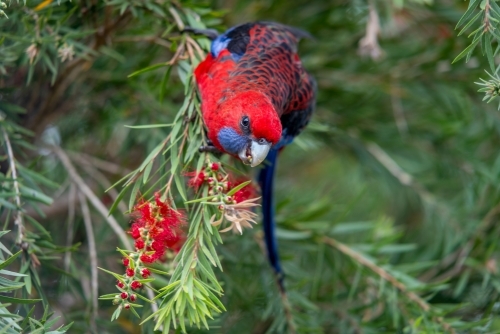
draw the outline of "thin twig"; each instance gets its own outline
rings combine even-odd
[[[199,44],[195,42],[193,38],[189,36],[187,36],[186,39],[187,42],[194,47],[194,48],[197,52],[201,60],[205,58],[205,54],[203,50],[200,48]]]
[[[171,6],[169,7],[169,11],[173,17],[179,29],[179,30],[183,31],[185,28],[184,24],[182,20],[176,10]]]
[[[431,308],[429,304],[415,293],[408,290],[406,286],[384,269],[378,266],[358,252],[346,245],[330,237],[323,237],[322,241],[350,257],[360,264],[368,268],[395,287],[409,299],[421,308],[424,312],[428,312]],[[453,329],[449,324],[445,323],[443,319],[439,317],[434,317],[435,320],[447,331],[453,334],[457,332]]]
[[[369,13],[366,28],[365,36],[360,40],[359,45],[358,54],[362,56],[368,56],[374,60],[380,59],[383,55],[383,51],[380,46],[378,42],[378,35],[380,31],[380,26],[379,17],[374,5],[371,1],[369,4]]]
[[[23,214],[21,208],[21,194],[18,181],[17,173],[13,151],[11,145],[8,134],[4,128],[2,128],[3,133],[6,146],[7,150],[7,154],[9,159],[10,169],[12,174],[14,191],[15,193],[15,199],[17,207],[16,214],[15,223],[18,227],[18,235],[16,243],[20,245],[24,239],[24,233]]]
[[[109,188],[112,186],[111,182],[107,179],[105,175],[100,172],[91,164],[82,164],[83,169],[93,178],[100,183],[103,188],[108,189],[109,194],[114,201],[118,198],[119,192],[114,188]],[[125,204],[123,200],[119,200],[118,207],[123,214],[128,211],[127,205]]]
[[[332,238],[328,237],[323,237],[323,242],[337,249],[343,253],[354,259],[359,263],[368,268],[390,283],[404,294],[411,300],[415,302],[422,310],[426,312],[430,310],[430,307],[428,303],[413,292],[407,290],[406,286],[400,282],[394,277],[384,269],[378,266],[374,263],[359,253],[348,246]]]
[[[88,154],[80,152],[66,151],[66,152],[73,160],[77,160],[81,164],[91,165],[103,171],[113,174],[121,175],[125,175],[131,172],[130,170],[119,165],[108,161],[103,160]]]
[[[159,37],[154,35],[150,36],[120,36],[115,38],[113,42],[145,42],[154,43],[166,47],[164,48],[168,48],[172,47],[170,42]]]
[[[128,249],[132,249],[130,242],[126,234],[116,220],[113,215],[108,215],[108,210],[106,207],[98,198],[87,185],[77,172],[66,153],[60,148],[55,146],[51,146],[50,149],[57,155],[71,177],[80,190],[88,199],[95,208],[106,220],[115,233],[120,239],[123,245]]]
[[[92,309],[91,314],[90,323],[93,333],[97,333],[96,321],[98,313],[98,272],[97,270],[98,266],[96,245],[91,218],[90,211],[85,197],[82,192],[78,192],[78,196],[79,198],[85,227],[88,241],[89,255],[91,270],[91,291]]]

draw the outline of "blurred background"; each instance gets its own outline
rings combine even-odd
[[[121,189],[104,192],[109,186],[140,165],[152,149],[168,135],[168,128],[132,129],[124,126],[171,122],[184,100],[184,87],[174,66],[166,83],[164,68],[128,78],[129,73],[172,59],[180,34],[169,6],[190,14],[208,27],[221,31],[233,25],[256,20],[277,21],[309,31],[315,38],[301,42],[300,53],[304,66],[318,81],[317,109],[309,128],[281,155],[276,186],[279,246],[298,333],[500,333],[499,275],[500,155],[500,113],[495,102],[486,104],[476,82],[487,77],[488,61],[481,53],[487,47],[482,43],[467,60],[451,61],[470,44],[466,33],[458,38],[455,27],[470,4],[463,1],[401,0],[381,1],[347,0],[165,1],[135,0],[31,1],[6,3],[0,16],[0,106],[3,135],[1,200],[4,230],[13,230],[0,240],[13,253],[18,251],[8,153],[7,137],[11,144],[24,186],[38,193],[22,197],[28,247],[13,268],[28,275],[20,296],[42,299],[59,318],[55,324],[73,324],[69,333],[152,333],[151,323],[142,326],[129,313],[110,323],[114,307],[110,301],[94,302],[89,251],[89,231],[84,222],[91,219],[99,266],[121,273],[120,255],[115,251],[120,242],[105,215]],[[216,272],[226,292],[222,300],[228,310],[210,323],[211,331],[193,328],[187,332],[240,333],[285,333],[285,317],[272,272],[257,242],[262,235],[260,225],[242,235],[225,234],[219,252],[225,272]],[[99,271],[99,295],[115,292],[114,279]],[[125,230],[130,221],[122,204],[111,217]],[[101,204],[81,202],[83,182]],[[62,148],[71,168],[56,154],[42,146],[49,144]],[[478,13],[490,7],[490,1],[475,1]],[[32,317],[41,318],[44,310],[40,301]],[[8,309],[26,315],[26,307]],[[160,288],[168,281],[160,278],[156,282]]]

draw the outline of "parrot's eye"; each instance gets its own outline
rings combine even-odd
[[[241,125],[244,129],[248,129],[248,128],[250,124],[250,120],[248,116],[244,116],[244,118],[243,116],[240,123]]]
[[[267,143],[267,140],[263,138],[262,138],[258,140],[258,143],[261,145],[263,145]]]

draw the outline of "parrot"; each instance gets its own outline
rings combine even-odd
[[[192,33],[205,35],[212,40],[210,50],[205,59],[195,68],[194,75],[200,93],[202,117],[207,131],[208,145],[200,147],[200,151],[206,151],[226,153],[240,159],[245,164],[255,167],[263,163],[258,178],[262,196],[263,228],[268,260],[278,278],[279,286],[283,290],[283,272],[279,258],[275,228],[275,206],[273,194],[274,180],[278,153],[296,137],[306,127],[315,109],[316,83],[313,77],[304,69],[297,53],[298,43],[301,38],[311,38],[308,33],[296,28],[273,22],[260,21],[242,24],[234,27],[221,34],[214,30],[190,29]]]

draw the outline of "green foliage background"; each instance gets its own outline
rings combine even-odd
[[[129,171],[138,167],[151,150],[168,134],[168,128],[132,129],[123,126],[171,122],[184,100],[184,88],[175,68],[165,85],[165,68],[128,78],[129,74],[153,64],[171,60],[180,36],[168,5],[192,10],[205,25],[220,30],[245,21],[272,20],[306,29],[316,38],[301,42],[300,52],[305,67],[318,79],[317,113],[307,130],[280,157],[277,184],[279,242],[294,319],[299,333],[499,333],[499,248],[500,115],[495,106],[484,103],[474,82],[496,67],[496,53],[481,45],[465,60],[450,64],[470,43],[454,30],[469,3],[460,1],[265,0],[251,1],[131,1],[127,0],[54,2],[36,11],[39,1],[8,2],[3,10],[9,18],[0,18],[0,103],[2,131],[10,135],[17,163],[29,170],[20,176],[24,185],[48,196],[23,196],[24,215],[38,220],[43,227],[26,218],[26,236],[31,246],[9,268],[33,278],[34,290],[16,288],[18,298],[42,298],[49,309],[62,316],[54,326],[75,322],[69,332],[130,333],[151,333],[151,322],[139,328],[137,319],[123,313],[119,321],[109,322],[114,308],[108,300],[93,304],[88,243],[89,235],[82,217],[77,188],[56,155],[42,148],[43,143],[56,144],[68,153],[78,173],[102,203],[109,207],[117,193],[103,191]],[[226,293],[222,299],[227,311],[210,322],[211,332],[232,333],[287,332],[285,315],[273,276],[259,245],[261,234],[259,226],[243,235],[224,235],[224,244],[218,248],[224,271],[217,274]],[[91,206],[91,216],[99,266],[122,272],[115,248],[121,244],[103,216]],[[17,253],[11,180],[7,152],[2,151],[2,217],[9,232],[1,240],[12,253]],[[380,23],[378,44],[371,43],[361,51],[359,45],[370,23],[370,7]],[[110,276],[99,273],[99,295],[115,292]],[[130,219],[121,208],[113,215],[125,230]],[[26,315],[29,309],[15,304],[8,307],[11,312]],[[41,320],[44,308],[39,302],[31,316]],[[474,1],[480,13],[490,1]],[[38,52],[30,59],[29,48],[34,44]],[[70,259],[63,253],[74,244]],[[32,132],[21,134],[18,125]],[[158,278],[159,288],[168,282]],[[63,60],[63,51],[73,58]],[[192,328],[189,333],[208,331]]]

